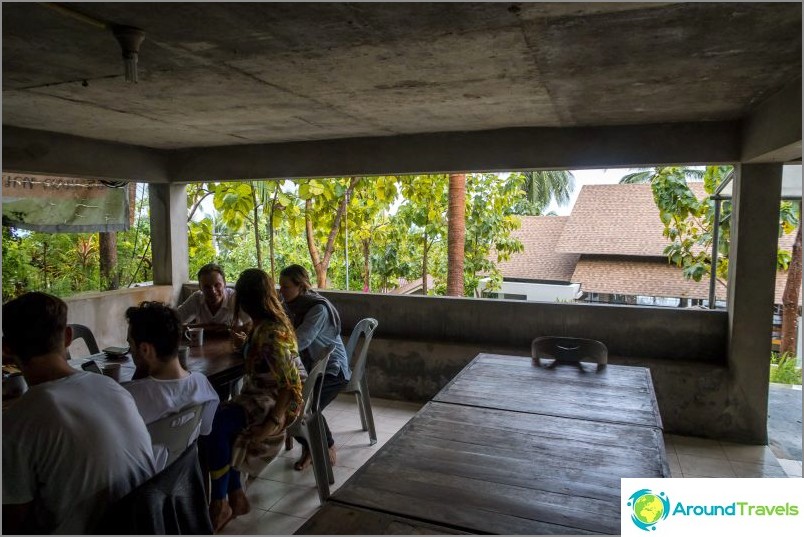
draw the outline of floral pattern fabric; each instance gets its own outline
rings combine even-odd
[[[292,331],[287,331],[279,322],[263,321],[254,327],[244,350],[245,358],[245,373],[243,387],[240,394],[233,399],[234,403],[242,406],[246,413],[247,427],[237,438],[234,445],[232,465],[252,475],[258,475],[265,466],[278,455],[284,443],[285,430],[296,418],[303,407],[302,386],[307,375],[299,357],[295,335]]]

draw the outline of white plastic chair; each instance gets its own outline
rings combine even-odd
[[[192,442],[194,433],[198,429],[202,416],[203,404],[197,404],[185,408],[177,412],[168,415],[147,425],[151,438],[152,446],[164,446],[168,451],[167,467],[181,455]]]
[[[329,485],[334,483],[334,475],[329,460],[320,405],[320,399],[324,376],[329,356],[334,348],[330,348],[315,364],[309,373],[303,387],[303,409],[298,417],[286,430],[287,437],[300,437],[305,439],[309,448],[320,500],[323,505],[330,496]]]
[[[367,379],[365,373],[368,348],[374,332],[378,325],[378,321],[373,318],[365,318],[358,322],[354,329],[346,347],[346,351],[351,371],[350,381],[340,393],[354,393],[359,407],[362,429],[369,432],[370,445],[374,445],[378,441],[372,411]],[[357,353],[358,343],[362,339],[363,343]]]

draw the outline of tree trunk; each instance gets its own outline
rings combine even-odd
[[[127,186],[128,190],[129,212],[129,227],[133,226],[137,215],[136,204],[137,182],[130,182]]]
[[[782,300],[782,323],[780,349],[780,354],[788,353],[795,355],[797,351],[798,311],[798,303],[800,290],[802,283],[802,239],[801,224],[799,224],[792,250],[792,257],[788,270],[787,279]]]
[[[326,268],[321,270],[322,261],[318,249],[315,244],[313,227],[310,214],[311,210],[312,201],[308,199],[305,202],[305,231],[308,248],[316,275],[317,285],[318,288],[323,289],[327,288],[326,275]]]
[[[275,259],[274,228],[273,223],[279,189],[279,183],[276,181],[274,193],[271,203],[267,228],[269,239],[269,254],[270,258],[271,278],[276,282],[275,271]]]
[[[98,234],[99,242],[99,255],[101,280],[104,290],[114,290],[119,288],[119,280],[117,270],[117,239],[116,232],[101,232]]]
[[[448,233],[448,261],[447,288],[446,295],[451,296],[464,296],[464,257],[465,235],[465,208],[466,178],[465,174],[450,174],[449,179]]]
[[[422,293],[426,296],[428,292],[427,280],[428,264],[428,235],[426,231],[424,234],[424,242],[422,260]]]
[[[346,204],[358,182],[361,178],[353,177],[345,194],[343,202],[339,206],[329,234],[327,242],[324,249],[324,254],[321,258],[318,250],[314,243],[313,229],[310,215],[312,203],[311,199],[305,201],[305,218],[306,232],[308,248],[318,280],[318,287],[322,289],[327,288],[327,272],[330,259],[334,250],[334,242],[340,227],[340,222],[346,209]]]
[[[363,277],[364,283],[363,288],[364,292],[371,292],[370,277],[370,239],[362,240],[363,252],[364,263],[363,272]]]
[[[258,268],[262,270],[262,256],[259,231],[258,210],[258,206],[256,192],[253,181],[250,183],[253,205],[253,224],[254,230],[257,261]]]

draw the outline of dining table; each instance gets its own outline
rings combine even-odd
[[[661,420],[648,368],[612,365],[599,368],[585,364],[542,367],[527,357],[480,353],[332,495],[326,504],[299,529],[296,534],[367,533],[354,521],[341,532],[336,515],[366,522],[366,529],[388,534],[402,523],[415,530],[420,524],[426,532],[483,534],[616,534],[620,532],[620,478],[669,477]]]
[[[235,351],[229,337],[219,336],[205,338],[202,345],[188,346],[188,355],[185,366],[188,371],[201,373],[206,376],[223,401],[228,399],[236,382],[244,375],[244,360],[241,353]],[[67,361],[74,368],[80,370],[90,361],[94,361],[102,370],[106,364],[119,364],[120,368],[118,380],[121,384],[131,381],[134,377],[136,368],[130,352],[122,355],[113,355],[103,352],[80,357],[70,357]],[[18,397],[2,400],[4,412]]]

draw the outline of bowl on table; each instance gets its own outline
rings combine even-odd
[[[106,360],[124,360],[128,358],[128,354],[131,348],[127,347],[120,347],[112,346],[112,347],[103,348],[102,352],[106,355]]]

